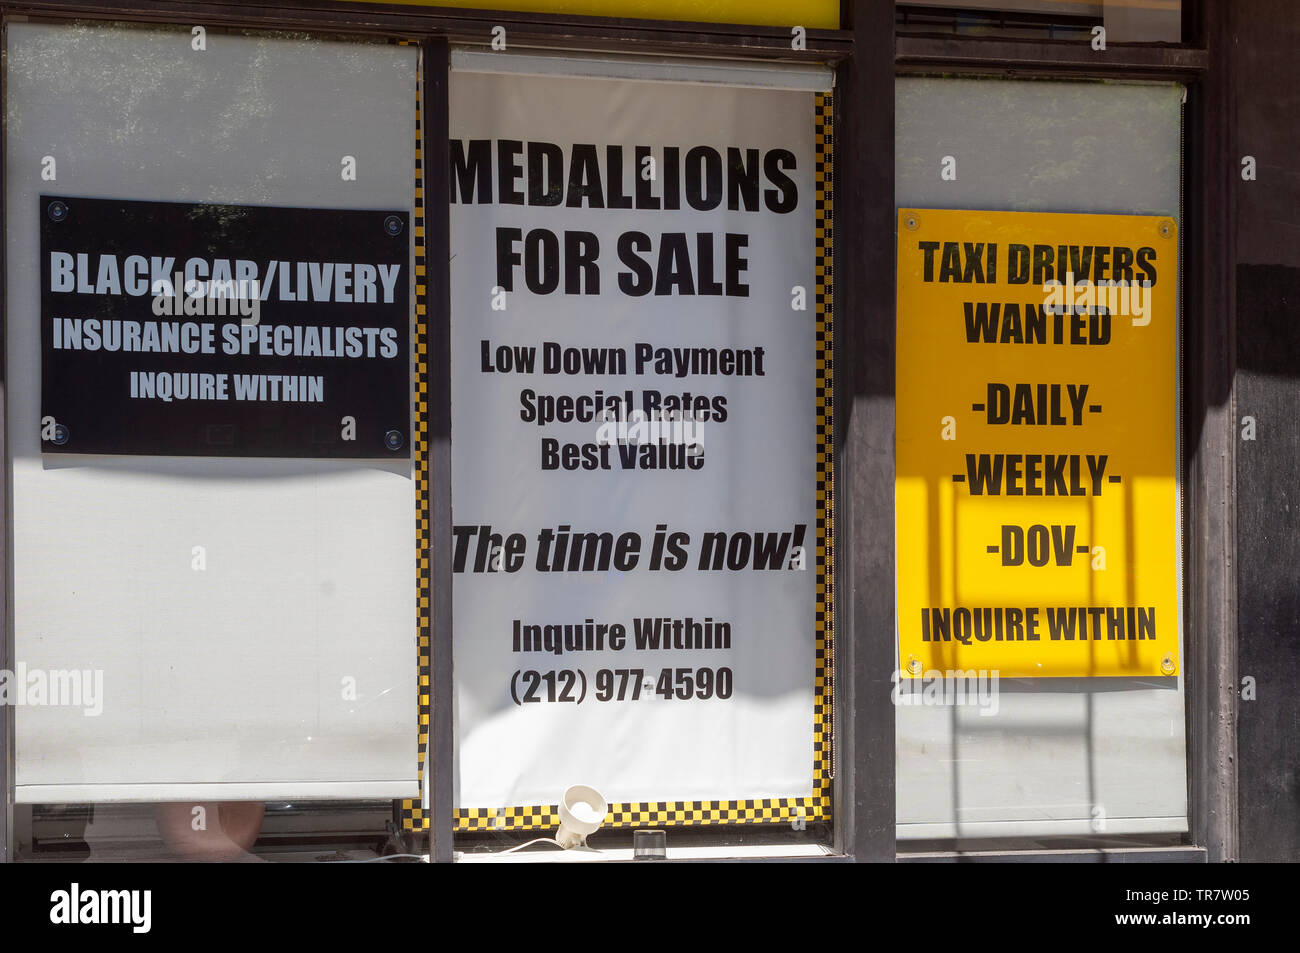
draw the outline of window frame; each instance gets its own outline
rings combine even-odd
[[[1219,766],[1235,759],[1236,593],[1233,507],[1214,504],[1236,492],[1232,398],[1235,367],[1229,200],[1213,174],[1229,166],[1226,10],[1205,0],[1183,0],[1183,44],[1118,44],[1099,54],[1084,45],[979,37],[896,35],[895,6],[874,0],[841,0],[840,30],[807,30],[805,50],[791,51],[789,30],[781,28],[465,10],[405,5],[291,0],[249,5],[188,0],[32,0],[0,4],[4,23],[16,18],[159,23],[384,37],[418,42],[422,52],[423,156],[447,154],[449,51],[451,43],[486,42],[492,26],[504,26],[513,44],[544,49],[668,53],[828,64],[836,70],[836,241],[841,262],[835,340],[836,463],[835,668],[836,674],[833,852],[827,860],[893,861],[899,859],[895,842],[894,721],[890,675],[894,666],[894,243],[894,190],[894,76],[936,71],[1021,77],[1171,79],[1188,85],[1184,158],[1184,494],[1189,834],[1186,847],[1156,851],[1146,859],[1233,860],[1236,848],[1236,777]],[[433,162],[427,176],[426,222],[430,270],[428,287],[429,349],[421,369],[430,383],[429,502],[433,535],[430,632],[432,713],[427,763],[431,819],[427,849],[433,863],[453,860],[452,779],[450,324],[447,169]],[[0,861],[12,855],[13,719],[5,709],[0,744]],[[0,547],[0,612],[9,618],[9,551]],[[1103,851],[1037,851],[1033,859],[1105,859]],[[8,460],[4,391],[0,385],[0,453]],[[12,659],[12,633],[6,620],[0,669]],[[9,515],[8,479],[0,480],[0,508]],[[1011,859],[1028,855],[1012,851],[979,859]],[[0,297],[0,341],[3,335],[5,301]]]

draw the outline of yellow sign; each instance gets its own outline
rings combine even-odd
[[[1169,217],[902,209],[898,221],[896,488],[898,638],[902,677],[932,677],[937,672],[985,670],[1004,677],[1174,675],[1179,667],[1179,513],[1177,470],[1177,229]]]
[[[795,3],[772,0],[365,0],[369,2],[394,3],[417,6],[444,6],[462,9],[505,10],[529,13],[596,16],[658,20],[787,27],[801,26],[807,29],[839,29],[839,0],[805,0]]]

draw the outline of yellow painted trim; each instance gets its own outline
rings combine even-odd
[[[781,2],[777,0],[361,0],[366,2],[492,11],[497,10],[542,14],[575,15],[764,26],[791,27],[799,25],[809,29],[839,29],[839,0],[804,0],[800,2]]]

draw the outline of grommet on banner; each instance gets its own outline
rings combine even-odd
[[[404,226],[402,219],[396,215],[388,215],[384,221],[384,230],[386,234],[392,237],[398,236],[402,233]]]
[[[919,658],[912,657],[907,664],[908,672],[914,675],[921,674],[923,667],[922,663]]]
[[[1160,664],[1161,671],[1167,675],[1172,675],[1176,670],[1176,664],[1171,654],[1167,652],[1163,657]]]
[[[67,444],[70,438],[70,433],[67,427],[62,424],[56,424],[50,441],[57,446],[62,446]]]
[[[908,213],[904,218],[904,224],[907,229],[914,231],[919,228],[919,217],[914,213]]]
[[[385,445],[389,450],[396,451],[401,449],[404,444],[404,439],[402,434],[396,430],[389,430],[385,436]]]
[[[1167,239],[1173,236],[1175,230],[1174,223],[1170,220],[1162,220],[1157,227],[1158,234],[1163,238]]]
[[[64,202],[55,200],[47,208],[47,214],[50,220],[56,223],[63,222],[67,218],[69,211],[68,207]]]

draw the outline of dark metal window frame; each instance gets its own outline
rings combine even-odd
[[[896,36],[894,4],[877,0],[841,0],[841,30],[807,30],[807,50],[794,52],[785,28],[462,10],[320,0],[241,3],[200,0],[33,0],[0,4],[2,16],[145,22],[394,37],[419,41],[424,59],[423,156],[447,154],[449,44],[486,41],[493,26],[504,25],[512,46],[693,55],[829,63],[836,67],[836,236],[839,267],[835,341],[837,429],[836,686],[835,858],[865,861],[895,861],[895,727],[890,675],[894,666],[894,488],[895,276],[894,229],[894,75],[935,71],[1027,76],[1173,79],[1189,84],[1185,185],[1185,418],[1187,695],[1191,808],[1190,852],[1218,860],[1235,855],[1235,780],[1218,767],[1233,750],[1235,588],[1232,513],[1232,289],[1225,248],[1227,204],[1209,173],[1226,168],[1223,12],[1215,0],[1183,0],[1185,39],[1181,46],[1114,46],[1104,53],[1048,42],[943,36]],[[450,295],[445,265],[429,274],[429,352],[423,369],[430,384],[430,508],[433,525],[431,647],[432,722],[426,775],[430,780],[430,855],[435,863],[452,860],[451,588]],[[12,722],[6,710],[0,750],[0,860],[7,859],[11,846]],[[432,269],[449,260],[448,203],[426,203],[427,258]],[[0,613],[7,619],[0,668],[11,664],[8,546],[0,547]],[[0,453],[6,460],[3,339],[4,301],[0,296]],[[430,162],[425,196],[447,196],[446,167]],[[8,469],[0,483],[0,509],[9,514]],[[1062,859],[1098,859],[1104,852],[1058,852]],[[1185,851],[1157,851],[1154,860],[1186,855]]]

